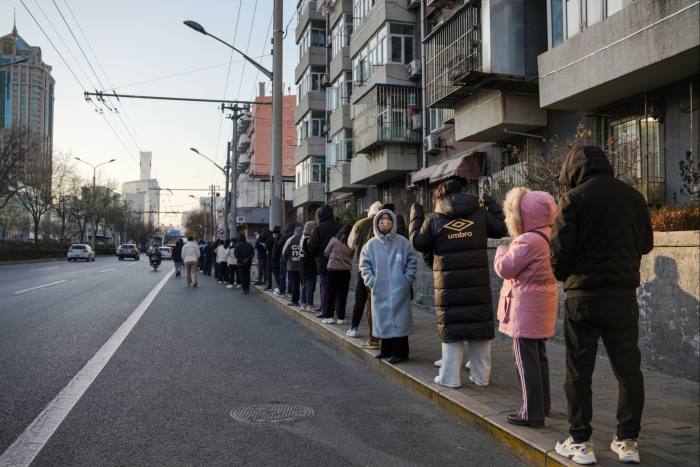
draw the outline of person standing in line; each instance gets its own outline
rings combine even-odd
[[[327,267],[328,258],[324,254],[325,249],[332,238],[337,234],[341,227],[340,223],[335,220],[332,207],[329,205],[323,205],[317,212],[317,225],[312,233],[309,245],[309,249],[316,259],[317,267],[319,274],[321,307],[320,312],[315,316],[322,318],[332,313],[332,309],[334,305],[329,302],[328,295],[328,283],[329,279]]]
[[[173,249],[172,256],[175,269],[175,277],[180,278],[183,265],[182,251],[184,243],[181,238],[176,241],[176,243]]]
[[[369,337],[367,341],[362,344],[362,348],[379,349],[379,342],[372,334],[371,309],[371,303],[368,299],[369,295],[369,290],[364,282],[362,275],[358,273],[355,291],[355,298],[350,329],[345,334],[349,337],[359,337],[358,328],[366,307],[369,332]],[[366,242],[373,236],[373,232],[372,228],[375,215],[381,208],[383,204],[379,201],[375,201],[370,207],[366,218],[358,220],[354,225],[350,233],[347,241],[347,245],[354,250],[355,260],[359,265],[359,257],[362,249]]]
[[[267,236],[269,234],[269,230],[266,227],[257,237],[255,247],[257,254],[257,266],[258,278],[254,285],[261,285],[265,284],[266,277],[267,263],[268,260],[266,244]]]
[[[221,284],[225,283],[228,275],[227,272],[227,264],[228,246],[231,240],[226,240],[221,242],[217,248],[216,253],[216,266],[218,274],[217,279],[217,283]]]
[[[273,290],[273,284],[272,280],[273,268],[272,255],[274,247],[275,240],[274,234],[267,229],[266,228],[267,234],[265,242],[265,246],[267,257],[265,276],[266,286],[264,290]]]
[[[235,287],[240,287],[241,280],[240,275],[238,271],[237,264],[237,259],[235,253],[235,246],[237,245],[237,241],[233,240],[229,246],[227,258],[228,279],[228,283],[225,288],[231,289]]]
[[[200,253],[198,260],[198,270],[200,273],[204,273],[204,262],[205,258],[204,251],[205,242],[203,240],[199,240],[198,244],[198,248]]]
[[[208,241],[205,245],[203,250],[204,256],[204,276],[211,276],[211,272],[214,259],[213,255],[213,251],[212,242]]]
[[[285,297],[288,291],[287,282],[287,277],[288,273],[286,260],[282,256],[283,249],[288,240],[294,235],[295,226],[294,222],[287,227],[285,234],[281,237],[278,247],[279,245],[279,289],[273,293],[278,296]]]
[[[302,266],[301,309],[310,313],[313,309],[314,296],[316,285],[317,268],[315,259],[309,249],[309,243],[310,237],[316,224],[311,221],[305,223],[302,235],[301,244]]]
[[[553,197],[548,192],[532,191],[524,187],[515,187],[507,193],[504,204],[507,227],[513,241],[507,246],[501,244],[496,251],[493,270],[504,280],[500,293],[498,309],[499,332],[511,336],[516,367],[520,377],[522,402],[519,412],[508,416],[507,420],[509,424],[539,428],[544,427],[545,417],[549,415],[550,405],[549,366],[546,351],[546,339],[554,335],[558,304],[558,289],[550,264],[549,240],[556,207]]]
[[[218,251],[217,251],[220,244],[221,244],[222,240],[216,239],[212,245],[211,250],[212,248],[212,263],[214,272],[214,276],[217,281],[219,280],[218,261],[217,257]]]
[[[365,283],[371,292],[373,319],[372,323],[374,335],[380,339],[380,353],[375,357],[386,360],[393,365],[407,360],[409,355],[408,336],[413,333],[413,323],[409,288],[416,278],[417,266],[416,255],[408,240],[396,234],[396,215],[390,210],[386,209],[378,212],[373,223],[374,237],[367,242],[361,251],[359,269]]]
[[[352,229],[352,224],[346,224],[341,229],[336,236],[331,239],[324,252],[325,255],[328,259],[327,267],[329,272],[329,302],[334,304],[335,314],[338,320],[335,321],[333,315],[326,315],[322,321],[323,324],[345,324],[345,313],[351,273],[353,257],[353,250],[347,244],[348,237]]]
[[[555,446],[555,452],[580,464],[596,463],[592,440],[592,376],[596,360],[598,340],[602,340],[619,386],[617,415],[618,425],[610,446],[621,462],[640,463],[637,440],[640,432],[644,400],[644,386],[639,346],[639,310],[636,291],[640,284],[640,259],[653,249],[653,233],[647,204],[643,196],[632,186],[615,178],[612,166],[601,148],[592,146],[573,148],[567,156],[561,169],[559,181],[565,191],[560,200],[550,242],[552,267],[555,278],[564,283],[565,303],[564,331],[566,348],[566,375],[564,387],[566,393],[570,437]]]
[[[279,291],[280,283],[279,276],[280,278],[280,270],[281,250],[284,245],[279,245],[281,241],[281,230],[280,226],[274,226],[272,233],[273,242],[272,251],[270,256],[271,270],[271,277],[274,281],[275,285],[274,290],[275,293]]]
[[[300,292],[300,284],[302,267],[301,248],[302,227],[296,227],[293,236],[289,238],[283,248],[282,258],[286,261],[289,281],[289,287],[291,295],[291,301],[287,304],[290,306],[299,306]]]
[[[188,242],[182,247],[182,255],[185,266],[187,286],[197,287],[197,273],[198,261],[200,258],[200,254],[199,245],[194,240],[192,236],[188,236]]]
[[[252,262],[255,255],[255,249],[251,244],[247,242],[246,237],[244,233],[240,233],[238,240],[234,248],[234,253],[237,263],[237,270],[243,293],[247,295],[250,289],[250,274]]]
[[[490,283],[489,259],[487,254],[488,238],[501,238],[507,235],[507,228],[504,221],[505,217],[499,205],[489,197],[482,202],[475,196],[463,193],[462,183],[457,179],[448,179],[441,184],[436,193],[435,212],[425,218],[422,206],[416,203],[412,206],[409,229],[409,236],[414,247],[423,254],[424,258],[433,270],[434,286],[434,297],[439,337],[442,343],[442,358],[434,363],[440,368],[435,383],[452,388],[461,386],[461,370],[465,340],[469,347],[469,357],[470,381],[479,386],[486,386],[490,383],[491,363],[491,345],[495,337],[494,316]]]

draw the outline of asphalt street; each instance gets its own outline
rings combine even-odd
[[[183,280],[171,277],[97,376],[40,451],[31,465],[111,466],[116,465],[403,465],[523,465],[509,450],[473,426],[463,424],[415,394],[370,370],[361,360],[315,334],[254,293],[245,297],[239,289],[226,289],[211,278],[200,278],[199,288],[187,288]],[[168,261],[158,273],[149,269],[147,261],[120,262],[113,258],[100,258],[94,263],[38,263],[0,268],[0,453],[4,452],[114,333],[173,267]],[[305,419],[288,423],[263,423],[235,420],[230,413],[253,403],[293,403],[306,408]]]

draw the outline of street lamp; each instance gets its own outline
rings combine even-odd
[[[79,157],[75,157],[75,159],[88,165],[93,168],[92,189],[92,232],[92,241],[95,248],[97,247],[96,238],[97,229],[96,227],[95,208],[95,204],[96,176],[96,169],[99,167],[116,161],[116,159],[112,159],[108,161],[95,165],[91,163],[81,159]]]
[[[225,167],[222,167],[213,160],[207,156],[199,152],[196,148],[190,147],[189,149],[193,152],[209,161],[215,166],[223,173],[225,177],[225,181],[226,193],[224,205],[224,225],[225,233],[224,238],[226,239],[230,237],[229,221],[228,221],[230,204],[228,187],[229,183],[230,161],[228,154],[227,155],[227,162]]]
[[[282,130],[283,108],[282,88],[283,42],[283,0],[274,0],[274,10],[273,17],[274,21],[273,36],[273,71],[269,70],[230,44],[206,31],[202,25],[192,20],[187,20],[183,22],[188,27],[202,34],[213,38],[240,54],[250,63],[272,81],[273,88],[272,97],[273,102],[272,133],[271,199],[270,214],[270,228],[282,224]]]

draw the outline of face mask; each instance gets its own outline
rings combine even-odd
[[[379,222],[379,228],[382,233],[386,234],[390,232],[392,228],[393,224],[391,220],[389,219],[381,219]]]

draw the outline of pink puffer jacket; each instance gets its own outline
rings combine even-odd
[[[549,240],[551,233],[551,225],[555,215],[556,206],[553,197],[545,192],[522,192],[513,194],[515,199],[511,206],[511,210],[519,207],[519,213],[509,213],[506,208],[506,216],[514,216],[517,222],[519,214],[521,222],[518,231],[525,232],[513,239],[509,246],[499,246],[496,253],[494,264],[495,271],[504,281],[500,294],[498,308],[499,331],[511,337],[537,339],[548,338],[554,334],[558,303],[557,286],[550,264]]]

